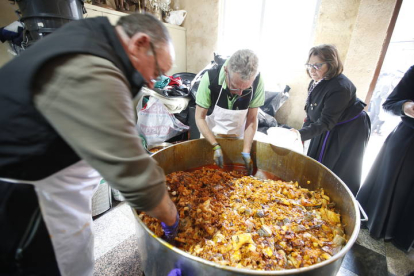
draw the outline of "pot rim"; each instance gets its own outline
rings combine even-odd
[[[269,271],[255,270],[243,268],[238,268],[227,266],[221,265],[211,261],[190,254],[174,246],[160,238],[146,226],[138,216],[135,209],[132,208],[134,215],[141,226],[147,231],[149,235],[164,246],[177,253],[185,257],[197,262],[224,270],[251,275],[294,275],[298,273],[302,273],[316,269],[327,265],[334,262],[343,257],[351,248],[355,242],[359,231],[354,231],[346,245],[335,255],[331,258],[327,260],[321,262],[308,267],[304,267],[295,269],[289,269],[273,271]],[[359,227],[360,222],[358,221],[355,225]],[[358,212],[359,215],[359,209]]]
[[[174,144],[166,142],[161,142],[163,143],[159,143],[148,145],[147,144],[147,149],[149,150],[154,148],[159,147],[162,149],[169,147],[174,145]]]
[[[345,246],[336,254],[329,259],[310,266],[292,269],[277,270],[271,271],[255,270],[244,268],[238,268],[222,265],[216,263],[190,254],[174,246],[160,238],[146,226],[144,222],[139,218],[135,209],[131,208],[138,222],[146,231],[153,238],[164,246],[181,255],[194,261],[213,267],[227,271],[249,275],[295,275],[295,274],[308,272],[331,264],[344,257],[354,244],[358,236],[361,222],[360,212],[357,200],[348,187],[338,176],[323,164],[304,154],[293,151],[295,155],[296,153],[316,163],[333,174],[345,189],[352,201],[355,214],[355,225],[351,235]],[[181,145],[185,145],[185,143],[189,143],[192,141],[186,141],[182,143],[174,145],[172,146]],[[271,145],[273,147],[279,147],[265,142],[255,141],[258,142]],[[158,152],[153,155],[160,153]]]

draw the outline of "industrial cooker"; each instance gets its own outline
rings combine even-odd
[[[332,201],[336,203],[336,207],[339,211],[348,241],[341,251],[329,259],[309,267],[276,271],[260,271],[236,268],[220,265],[192,255],[177,248],[157,237],[139,218],[134,210],[139,255],[145,275],[167,275],[174,269],[180,270],[183,276],[224,275],[228,276],[251,275],[325,275],[336,275],[339,270],[345,254],[349,251],[356,240],[360,229],[360,215],[357,201],[345,184],[331,171],[323,165],[311,158],[293,151],[262,142],[254,141],[251,152],[254,163],[259,170],[255,171],[255,176],[259,178],[265,177],[262,171],[269,172],[285,181],[297,181],[300,185],[312,190],[323,188]],[[183,171],[213,164],[213,153],[210,145],[204,138],[180,143],[157,152],[152,156],[164,170],[165,174],[177,171]],[[243,164],[241,153],[243,146],[243,140],[231,139],[217,139],[223,150],[225,164]]]

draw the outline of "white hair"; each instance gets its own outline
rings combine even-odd
[[[231,56],[227,65],[228,68],[231,73],[239,73],[241,80],[250,80],[258,74],[259,60],[256,54],[252,50],[246,49],[242,49],[237,51]]]
[[[134,13],[129,15],[120,17],[116,25],[121,26],[127,35],[131,37],[135,34],[141,32],[147,34],[151,39],[155,48],[159,48],[161,45],[166,44],[168,45],[172,41],[168,31],[164,24],[152,15],[148,13],[142,14],[138,13]]]

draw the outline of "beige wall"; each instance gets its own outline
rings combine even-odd
[[[190,72],[197,73],[207,65],[213,58],[213,54],[217,49],[218,30],[219,20],[219,0],[180,0],[181,8],[188,11],[188,13],[183,25],[187,30],[187,71]]]
[[[338,49],[342,62],[346,59],[347,54],[359,8],[360,0],[347,0],[343,1],[321,0],[316,18],[314,34],[313,45],[326,44],[334,44]],[[294,75],[288,84],[291,86],[290,98],[276,115],[278,122],[284,123],[296,128],[300,128],[305,116],[304,105],[307,95],[307,89],[310,79],[304,70],[299,72],[295,77]]]
[[[397,0],[321,0],[320,6],[316,21],[316,28],[314,32],[314,45],[327,43],[336,45],[344,64],[344,74],[351,79],[357,88],[357,96],[361,99],[365,101],[367,96],[369,86],[374,76],[375,71],[380,58],[382,47],[387,35],[388,28]],[[310,80],[305,73],[292,77],[291,83],[287,83],[291,86],[290,98],[287,102],[279,111],[276,115],[278,122],[284,123],[299,129],[306,114],[303,109],[307,94],[307,87]]]
[[[18,19],[17,15],[13,12],[18,8],[17,4],[15,5],[11,5],[9,1],[0,1],[0,27],[2,27],[6,26],[10,24]],[[0,67],[8,61],[13,58],[13,56],[9,51],[10,47],[7,42],[3,43],[0,42]]]
[[[361,0],[361,4],[359,10],[358,15],[351,39],[349,48],[346,59],[344,63],[345,73],[354,83],[357,88],[357,96],[365,101],[368,92],[369,86],[374,76],[374,72],[380,59],[381,54],[391,20],[396,4],[397,0]]]
[[[361,0],[331,1],[333,0],[321,0],[320,8],[317,19],[317,23],[314,35],[314,45],[325,44],[327,43],[336,45],[340,52],[340,58],[344,61],[347,54],[354,27],[358,14],[359,7]],[[337,5],[331,4],[337,1]]]

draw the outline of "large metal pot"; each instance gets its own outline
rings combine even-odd
[[[346,246],[337,254],[330,259],[309,267],[278,271],[259,271],[244,269],[239,269],[223,266],[191,255],[179,249],[172,246],[154,235],[138,217],[135,212],[137,237],[139,245],[138,249],[140,253],[143,268],[146,275],[151,275],[161,276],[168,275],[170,271],[176,268],[181,270],[183,276],[220,275],[322,275],[336,275],[340,267],[345,254],[349,251],[357,238],[360,227],[360,216],[357,202],[351,192],[339,178],[323,165],[308,157],[290,150],[255,141],[252,147],[252,158],[259,169],[273,174],[286,181],[298,181],[300,185],[312,190],[322,187],[335,203],[342,216],[342,220],[348,240]],[[178,144],[157,152],[153,156],[164,170],[166,174],[176,171],[185,170],[213,164],[213,153],[210,145],[205,139],[198,139]],[[241,153],[243,146],[243,140],[225,139],[218,139],[223,149],[225,163],[243,164]],[[261,177],[260,170],[255,176]]]

